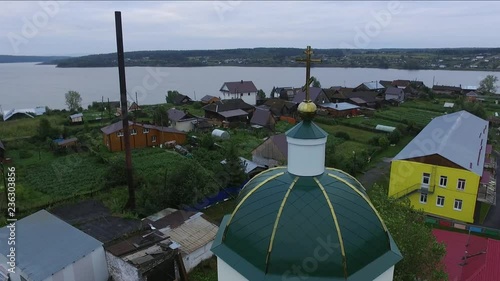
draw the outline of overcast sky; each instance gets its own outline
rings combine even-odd
[[[484,2],[471,1],[419,2],[400,1],[382,2],[287,1],[267,2],[234,1],[136,2],[131,1],[95,2],[68,2],[48,1],[32,2],[22,1],[16,2],[0,1],[0,54],[19,55],[75,55],[116,52],[114,11],[118,10],[122,12],[125,51],[187,49],[215,49],[261,47],[303,47],[310,45],[314,48],[397,48],[448,47],[499,47],[500,3],[492,1]]]

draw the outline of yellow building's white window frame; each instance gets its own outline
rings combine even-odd
[[[463,200],[459,199],[455,199],[454,204],[454,210],[459,211],[461,211],[463,207]]]
[[[466,179],[458,179],[457,182],[457,190],[464,191],[466,186]],[[462,187],[461,186],[461,182],[463,182]]]
[[[442,187],[446,187],[447,185],[447,176],[440,176],[439,186]]]
[[[445,201],[445,197],[443,196],[437,196],[436,202],[436,206],[440,207],[444,207]]]
[[[425,185],[430,185],[431,174],[429,173],[423,173],[422,176],[422,184]]]
[[[428,194],[426,193],[421,193],[420,196],[420,203],[423,204],[427,204],[428,198]]]

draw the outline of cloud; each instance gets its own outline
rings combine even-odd
[[[115,52],[114,10],[122,11],[125,50],[225,48],[270,46],[289,47],[302,47],[313,44],[318,48],[338,48],[342,42],[350,42],[369,25],[378,22],[374,14],[388,12],[389,2],[365,1],[268,1],[187,1],[177,2],[141,1],[75,2],[59,2],[60,9],[56,15],[50,17],[48,24],[39,29],[36,36],[18,47],[20,54],[54,54]],[[500,2],[420,2],[401,1],[401,12],[391,16],[390,23],[379,30],[376,36],[370,37],[370,41],[365,48],[495,46],[500,45],[500,38],[492,35],[494,31],[489,29],[500,25]],[[31,21],[35,15],[43,12],[39,2],[3,1],[0,5],[0,54],[14,54],[13,50],[7,34],[21,34],[27,20]]]

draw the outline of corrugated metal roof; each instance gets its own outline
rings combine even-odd
[[[241,109],[236,109],[227,111],[219,112],[218,112],[220,115],[226,118],[234,117],[239,116],[243,116],[248,115],[248,113]]]
[[[229,93],[235,94],[239,93],[243,93],[256,92],[258,91],[256,87],[252,81],[246,81],[240,80],[242,81],[234,82],[225,82],[221,88],[220,91],[224,91],[224,87],[226,87]]]
[[[382,89],[385,87],[377,81],[372,81],[370,82],[365,82],[363,83],[367,88],[371,90]]]
[[[360,107],[359,106],[344,102],[339,102],[341,103],[329,103],[321,104],[318,106],[323,107],[334,109],[339,111],[346,110],[356,109]]]
[[[102,243],[93,238],[56,217],[45,210],[41,210],[16,222],[16,258],[17,265],[23,272],[27,274],[30,280],[43,280],[58,272],[68,265],[81,259],[96,249],[102,246]],[[6,226],[0,229],[0,254],[6,256],[9,252],[8,248],[10,247],[6,242],[9,235],[9,231]],[[101,266],[105,267],[106,263]]]
[[[465,111],[458,112],[434,118],[400,153],[395,156],[393,160],[401,160],[437,154],[468,170],[469,170],[480,176],[482,175],[488,134],[488,121],[482,119]]]
[[[170,230],[166,230],[164,233],[169,236],[170,236],[172,240],[180,244],[182,252],[189,254],[213,241],[218,231],[218,227],[201,216],[203,213],[198,213],[188,218],[184,223],[177,227]]]
[[[83,117],[83,114],[81,113],[78,113],[68,116],[72,119],[76,118]]]

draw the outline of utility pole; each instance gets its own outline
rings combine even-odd
[[[117,44],[117,48],[118,64],[120,88],[121,110],[123,129],[123,134],[125,149],[126,170],[129,196],[128,200],[125,206],[125,209],[135,209],[135,190],[133,185],[132,164],[130,142],[129,126],[128,122],[126,81],[125,70],[125,66],[123,42],[121,12],[115,11],[116,40]]]
[[[137,93],[136,91],[135,94],[135,101],[137,106],[139,106],[138,102]]]
[[[108,105],[108,118],[111,119],[111,110],[109,98],[108,99],[107,103]]]

